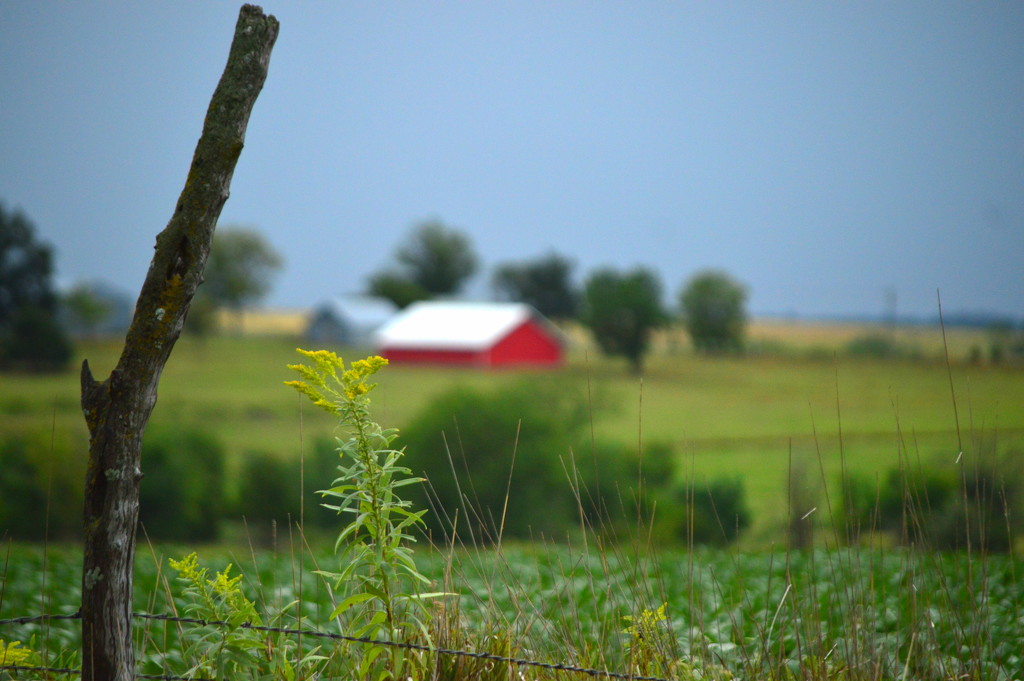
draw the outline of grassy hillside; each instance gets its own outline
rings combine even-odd
[[[980,438],[999,437],[1000,445],[1024,451],[1024,369],[958,364],[952,368],[952,385],[944,363],[933,359],[890,361],[799,353],[733,358],[701,358],[663,339],[642,380],[629,374],[624,364],[579,348],[556,378],[577,387],[601,406],[592,410],[595,438],[636,449],[639,442],[669,442],[694,477],[742,476],[757,520],[752,536],[764,536],[783,519],[785,482],[790,460],[811,470],[811,487],[823,474],[831,486],[839,472],[841,451],[850,470],[871,473],[895,466],[900,453],[953,465],[961,447],[976,447]],[[228,448],[230,466],[252,452],[268,452],[292,460],[316,438],[332,434],[332,421],[281,384],[292,377],[284,365],[299,360],[293,348],[302,342],[284,336],[226,336],[203,340],[184,338],[179,342],[164,372],[153,424],[195,426],[216,434]],[[71,442],[85,454],[85,429],[78,403],[77,369],[58,376],[4,375],[0,381],[0,433],[28,432]],[[520,380],[524,373],[393,366],[383,372],[373,405],[377,421],[402,428],[440,393],[457,385],[487,387]],[[89,358],[95,376],[104,376],[112,367],[121,346],[109,342],[82,345],[78,355]],[[787,346],[799,347],[798,338],[820,338],[823,332],[796,325],[787,331],[776,325],[773,332],[788,337]],[[928,347],[941,347],[941,338],[933,328]],[[344,354],[351,359],[367,353],[353,350]],[[972,341],[958,337],[961,350]]]

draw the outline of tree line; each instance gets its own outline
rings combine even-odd
[[[547,317],[557,320],[578,320],[590,330],[603,353],[625,357],[639,374],[654,331],[680,319],[698,353],[740,352],[743,348],[747,319],[747,288],[722,270],[703,270],[693,275],[679,291],[676,310],[667,309],[663,302],[663,287],[658,273],[641,265],[625,271],[606,266],[590,273],[579,287],[574,281],[574,262],[567,257],[553,252],[531,259],[497,265],[490,280],[493,295],[500,300],[528,303]],[[467,235],[436,220],[419,223],[394,253],[394,263],[368,277],[367,293],[391,300],[400,308],[421,300],[456,295],[479,269],[479,260]]]
[[[531,259],[502,263],[494,269],[490,284],[495,299],[527,303],[554,321],[577,320],[589,329],[603,353],[627,358],[634,371],[640,373],[654,331],[680,319],[699,353],[739,352],[744,346],[747,288],[724,271],[708,270],[696,273],[680,289],[674,311],[663,304],[663,286],[657,273],[641,265],[627,271],[605,266],[590,273],[579,286],[575,281],[573,260],[554,252]],[[112,313],[113,299],[94,285],[80,283],[61,297],[53,288],[53,248],[36,238],[34,225],[21,211],[7,212],[0,203],[0,369],[55,370],[65,368],[73,352],[67,329],[74,329],[78,335],[92,336]],[[390,300],[402,309],[415,301],[457,295],[480,268],[480,261],[468,235],[437,220],[419,223],[393,253],[393,263],[367,278],[366,292]],[[210,332],[218,308],[238,312],[265,297],[284,260],[257,230],[228,226],[216,232],[201,286],[189,314],[186,330],[199,334]],[[125,316],[130,316],[130,303],[124,302]]]
[[[132,313],[131,302],[101,284],[80,282],[63,294],[57,291],[53,281],[54,257],[52,246],[38,238],[34,224],[21,210],[8,211],[0,202],[0,370],[53,371],[65,369],[73,355],[72,335],[92,337],[110,327],[109,320],[120,312],[124,318],[113,325],[126,327]],[[191,333],[204,334],[212,328],[216,309],[240,311],[246,306],[260,300],[269,290],[274,276],[283,266],[282,258],[257,230],[230,226],[217,230],[205,269],[203,285],[199,289],[190,311],[187,328]]]

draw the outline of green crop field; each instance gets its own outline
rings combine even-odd
[[[960,452],[996,440],[1000,449],[1024,452],[1024,369],[953,362],[950,372],[941,359],[889,360],[793,353],[733,358],[706,358],[664,348],[651,356],[643,379],[630,375],[624,364],[581,349],[553,377],[592,402],[592,430],[596,440],[616,442],[635,452],[641,442],[671,444],[688,479],[741,476],[756,520],[750,536],[755,541],[769,540],[784,518],[787,473],[791,465],[813,471],[812,477],[834,485],[843,460],[848,471],[872,475],[896,466],[901,455],[939,466],[954,465]],[[281,383],[293,377],[285,365],[302,359],[293,351],[299,341],[278,336],[228,336],[198,340],[186,337],[179,342],[163,374],[152,426],[198,427],[218,436],[228,451],[228,473],[250,454],[263,451],[294,462],[318,438],[333,434],[331,418],[308,405]],[[0,433],[25,433],[85,452],[85,427],[78,405],[77,369],[55,376],[5,375],[0,382]],[[538,381],[552,378],[548,373],[392,366],[381,373],[373,404],[375,418],[386,426],[404,427],[439,394],[456,386],[499,387],[532,376]],[[93,343],[78,348],[99,377],[110,371],[120,347],[115,343]],[[789,332],[790,344],[808,330],[800,326]],[[367,353],[355,350],[343,354],[351,360]],[[821,337],[821,329],[811,329],[811,337]],[[511,461],[511,452],[495,452]],[[443,475],[448,463],[438,462]]]
[[[452,595],[437,603],[430,636],[443,647],[500,654],[532,661],[692,681],[699,679],[966,679],[1010,681],[1023,673],[1020,562],[1010,558],[867,550],[788,552],[671,551],[655,553],[535,544],[483,550],[419,548],[417,559],[432,580]],[[201,549],[199,563],[213,575],[233,564],[232,575],[244,575],[240,590],[257,605],[263,623],[294,629],[338,632],[327,615],[349,587],[331,588],[313,572],[315,566],[330,569],[337,559],[321,547],[308,553],[293,544],[274,551]],[[79,603],[81,554],[75,549],[13,546],[0,555],[0,620],[42,612],[72,614]],[[180,675],[200,658],[199,636],[219,640],[218,628],[137,619],[139,673]],[[181,559],[190,549],[142,546],[136,564],[135,611],[159,615],[188,614],[195,601],[185,593],[167,559]],[[76,668],[80,661],[79,621],[0,623],[0,653],[5,642],[18,641],[36,654],[29,663]],[[352,678],[344,660],[358,656],[358,647],[308,636],[288,636],[290,645],[318,646],[328,660],[322,678]],[[583,679],[593,676],[519,666],[520,677],[501,665],[499,676],[466,666],[441,678]],[[646,621],[644,651],[627,630],[636,621]],[[277,638],[266,638],[279,651],[289,650]]]

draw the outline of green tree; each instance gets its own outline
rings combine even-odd
[[[78,332],[90,337],[95,336],[99,327],[108,319],[112,312],[111,302],[100,295],[93,286],[87,283],[79,283],[64,295],[62,303],[67,312],[69,326]]]
[[[263,298],[269,290],[274,276],[283,266],[283,259],[258,231],[239,227],[227,227],[216,230],[206,265],[203,284],[199,290],[201,295],[210,299],[215,306],[239,310],[245,305],[256,302]]]
[[[428,221],[417,226],[408,241],[397,250],[396,259],[412,280],[434,295],[445,295],[457,292],[469,277],[475,273],[478,267],[478,260],[468,236],[437,221]]]
[[[404,243],[399,246],[395,253],[396,267],[391,267],[371,276],[368,282],[368,289],[371,294],[388,298],[401,308],[413,302],[436,296],[456,293],[478,268],[478,260],[469,238],[464,233],[448,227],[439,221],[434,220],[419,224]]]
[[[637,375],[642,372],[643,357],[647,351],[652,332],[666,323],[667,317],[661,302],[662,288],[656,273],[639,266],[630,272],[620,273],[611,269],[603,269],[592,274],[585,284],[584,297],[584,307],[581,321],[591,329],[595,339],[606,354],[623,356],[628,359]]]
[[[429,299],[431,294],[416,282],[408,279],[402,274],[390,271],[382,271],[371,276],[368,281],[368,294],[390,300],[399,308],[403,308],[417,301]]]
[[[723,271],[707,270],[693,276],[680,292],[679,299],[685,326],[697,351],[707,353],[739,351],[743,348],[747,319],[746,304],[747,288]]]
[[[538,259],[519,263],[507,263],[496,269],[493,279],[493,287],[500,298],[529,304],[548,317],[566,319],[575,317],[579,309],[580,295],[573,285],[571,278],[573,264],[570,260],[554,253]]]
[[[197,294],[193,299],[185,325],[183,330],[197,337],[203,338],[215,330],[217,323],[217,306],[211,298],[205,295]]]
[[[34,226],[20,210],[9,214],[0,203],[0,366],[27,368],[33,370],[56,370],[64,367],[70,359],[72,350],[66,334],[56,320],[57,298],[52,285],[53,260],[52,247],[36,240]]]
[[[0,364],[32,371],[57,371],[66,367],[72,356],[73,348],[64,329],[59,323],[54,314],[40,307],[22,306],[16,310],[10,325],[8,338],[2,343],[4,359],[0,359]]]

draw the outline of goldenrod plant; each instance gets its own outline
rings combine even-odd
[[[0,681],[12,681],[18,679],[37,679],[49,681],[70,681],[74,678],[79,678],[79,674],[64,673],[81,667],[81,660],[78,652],[65,649],[59,651],[47,650],[46,639],[50,639],[49,632],[31,634],[27,643],[17,640],[7,640],[0,637]]]
[[[663,602],[655,611],[645,607],[638,616],[626,615],[622,617],[627,626],[621,631],[626,637],[626,652],[630,671],[638,676],[671,679],[682,681],[729,681],[734,678],[728,671],[704,660],[696,664],[680,655],[678,644],[666,611],[668,604]]]
[[[299,353],[312,361],[312,365],[298,364],[288,365],[303,379],[285,382],[312,400],[313,404],[335,415],[349,438],[337,438],[340,463],[333,486],[319,493],[331,502],[323,504],[348,518],[337,538],[335,550],[340,556],[339,571],[320,571],[346,594],[330,616],[334,618],[345,616],[351,635],[377,640],[405,640],[418,635],[429,642],[428,615],[424,601],[444,594],[419,591],[430,583],[416,565],[411,544],[417,541],[412,532],[423,525],[425,510],[413,511],[410,502],[399,497],[396,490],[423,480],[412,476],[410,470],[398,464],[404,452],[391,446],[397,437],[397,429],[384,429],[370,418],[368,393],[377,385],[366,381],[389,362],[378,355],[355,361],[347,369],[342,358],[327,350],[310,351],[299,349]],[[391,664],[386,664],[385,645],[364,645],[358,672],[360,678],[408,677],[411,657],[392,647]]]
[[[8,643],[4,639],[0,639],[0,665],[21,666],[33,666],[38,664],[38,653],[31,648],[24,647],[20,641],[12,641]]]
[[[644,609],[638,616],[626,615],[622,619],[629,625],[621,632],[627,636],[626,646],[631,669],[640,676],[660,675],[665,672],[663,661],[667,658],[666,653],[672,646],[672,635],[667,623],[666,607],[668,603],[664,603],[656,610]]]
[[[208,569],[199,567],[196,553],[190,553],[179,561],[170,558],[170,566],[178,572],[179,578],[185,585],[184,594],[192,599],[186,610],[192,617],[215,624],[199,627],[197,637],[193,643],[195,658],[185,675],[212,678],[240,678],[250,675],[254,678],[269,678],[293,681],[299,676],[305,676],[326,659],[313,650],[293,665],[289,658],[295,645],[294,641],[282,635],[270,635],[257,628],[264,625],[255,604],[247,598],[241,588],[242,575],[231,576],[231,563],[212,579],[207,578]]]

